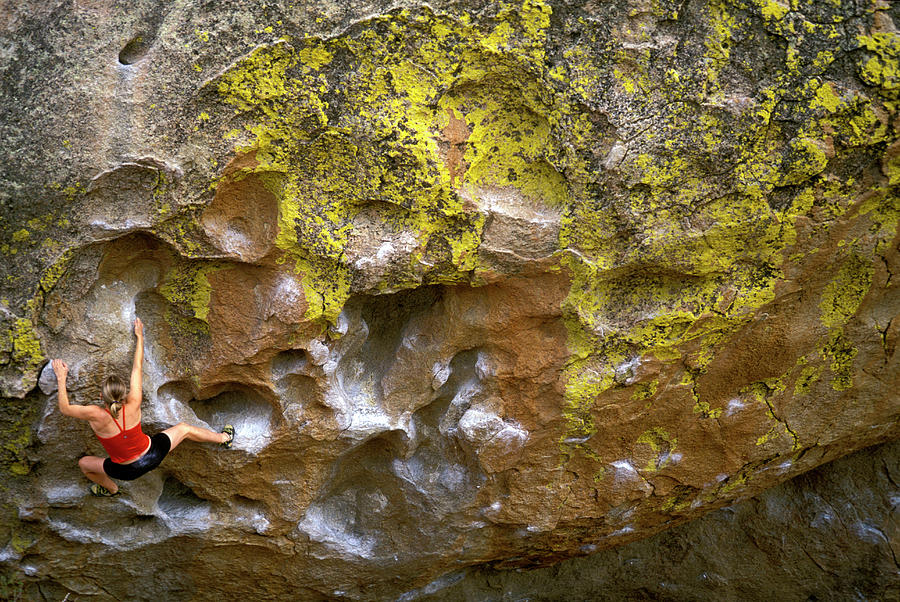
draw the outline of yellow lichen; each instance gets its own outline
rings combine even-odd
[[[199,321],[206,322],[209,311],[209,305],[211,297],[211,288],[207,274],[225,267],[218,264],[209,264],[189,263],[172,268],[166,275],[159,291],[170,303],[183,309]]]
[[[820,349],[820,353],[825,357],[830,359],[830,366],[832,373],[832,389],[839,391],[845,390],[853,387],[853,362],[859,350],[848,340],[841,329],[834,329]]]
[[[372,19],[369,27],[355,36],[280,42],[257,49],[219,79],[218,92],[238,111],[254,118],[245,128],[252,138],[237,150],[254,154],[260,165],[252,169],[263,178],[279,202],[279,232],[276,242],[300,274],[309,306],[307,318],[333,321],[349,295],[352,269],[344,257],[356,214],[376,204],[387,222],[415,233],[419,243],[405,272],[391,276],[399,282],[378,284],[390,288],[407,281],[454,282],[471,279],[485,217],[466,206],[464,197],[478,196],[481,190],[495,188],[515,190],[532,202],[564,207],[569,189],[554,162],[561,151],[552,132],[554,120],[543,116],[550,110],[541,87],[522,65],[539,64],[551,9],[541,1],[500,5],[497,24],[491,32],[482,32],[463,19],[434,15],[429,10],[407,11]],[[448,109],[464,121],[469,131],[462,158],[465,170],[452,178],[439,134],[447,124]],[[338,53],[352,57],[354,78],[338,88],[323,70]],[[340,123],[328,123],[324,94],[331,94],[345,105]],[[510,64],[492,57],[497,53],[507,56]],[[424,270],[424,279],[412,275]],[[390,138],[390,147],[380,144]]]
[[[637,440],[637,444],[645,444],[649,446],[656,457],[650,459],[644,469],[646,471],[655,471],[661,469],[668,463],[672,461],[672,456],[677,446],[677,438],[671,435],[663,429],[659,427],[655,427],[646,431],[639,436]]]
[[[12,359],[19,364],[28,372],[32,371],[42,364],[46,359],[41,349],[40,342],[36,335],[32,321],[26,318],[19,318],[14,323],[7,335],[12,349]]]
[[[900,53],[900,37],[895,33],[880,32],[872,35],[859,35],[858,40],[861,46],[870,52],[868,58],[861,60],[859,67],[859,73],[861,78],[868,83],[881,89],[883,94],[895,99],[900,89],[900,67],[898,67],[898,53]]]
[[[50,291],[59,279],[64,273],[67,268],[69,263],[74,255],[74,251],[70,250],[62,254],[57,261],[45,270],[40,281],[40,287],[45,293]]]
[[[797,397],[805,395],[809,393],[810,389],[820,377],[822,370],[820,366],[809,365],[804,367],[796,379],[794,389],[794,396]]]
[[[822,321],[825,326],[831,329],[840,328],[855,314],[863,298],[870,288],[872,276],[874,269],[871,263],[857,254],[853,254],[844,261],[835,279],[825,287],[819,307],[822,313]]]

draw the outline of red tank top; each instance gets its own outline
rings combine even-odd
[[[142,432],[140,422],[130,429],[125,430],[125,414],[123,409],[122,416],[122,425],[121,428],[110,412],[110,415],[120,432],[112,437],[104,438],[98,435],[97,437],[109,455],[111,460],[116,463],[125,463],[137,459],[149,447],[150,438]]]

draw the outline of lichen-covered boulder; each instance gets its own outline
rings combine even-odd
[[[99,1],[10,6],[2,19],[0,186],[0,389],[4,438],[0,555],[47,598],[68,593],[114,598],[206,598],[252,589],[258,598],[383,598],[399,595],[467,565],[545,563],[639,539],[767,489],[836,457],[900,435],[898,390],[900,161],[896,11],[891,3],[668,2],[354,2],[197,4]],[[239,434],[231,452],[189,443],[114,500],[88,498],[76,459],[101,449],[85,424],[60,415],[46,359],[60,356],[71,364],[70,390],[77,402],[95,401],[105,375],[128,370],[136,315],[147,325],[143,421],[150,432],[181,421],[218,428],[232,422]]]

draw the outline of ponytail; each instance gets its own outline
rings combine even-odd
[[[117,375],[111,375],[105,379],[101,389],[103,399],[114,418],[118,418],[120,412],[125,400],[126,392],[126,385]]]

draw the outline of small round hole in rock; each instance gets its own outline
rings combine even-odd
[[[128,42],[120,52],[118,58],[119,63],[123,65],[132,65],[144,57],[149,47],[149,43],[144,35],[137,35]]]
[[[272,371],[273,379],[278,380],[283,378],[288,375],[297,374],[307,374],[309,370],[309,361],[307,352],[301,348],[296,350],[288,350],[280,352],[272,361]]]

